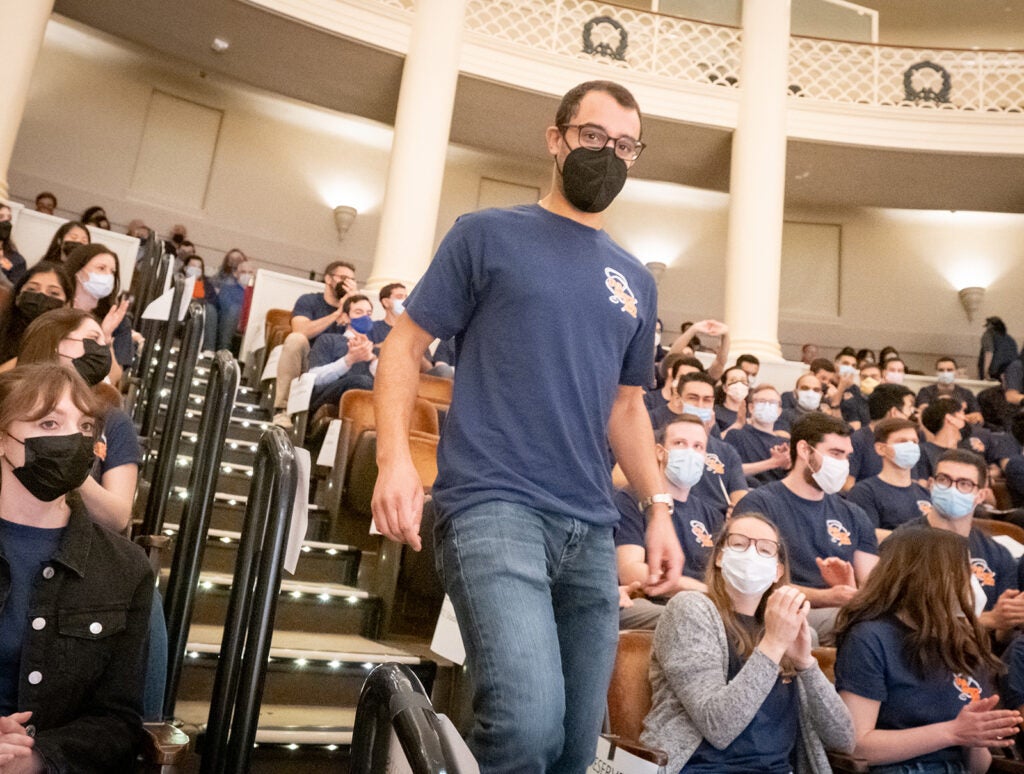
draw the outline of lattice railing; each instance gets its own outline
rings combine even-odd
[[[591,0],[468,0],[465,24],[468,33],[547,54],[597,62],[617,68],[663,77],[666,81],[730,87],[738,87],[742,31],[738,29],[637,10]],[[937,109],[1024,113],[1024,51],[981,51],[905,48],[793,36],[791,40],[789,63],[789,90],[793,96],[830,102]],[[414,12],[415,0],[376,0],[386,6]]]

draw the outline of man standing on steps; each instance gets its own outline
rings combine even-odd
[[[671,495],[663,492],[643,391],[650,380],[656,316],[656,288],[648,270],[602,231],[602,212],[620,191],[642,148],[640,111],[632,95],[617,83],[594,81],[579,85],[563,96],[554,125],[546,129],[547,150],[554,158],[551,190],[539,204],[463,215],[449,232],[383,346],[375,390],[379,475],[373,501],[375,523],[384,535],[418,548],[423,493],[407,441],[421,358],[433,338],[457,337],[459,363],[452,400],[438,454],[439,474],[432,494],[439,511],[434,537],[440,572],[460,624],[474,687],[475,725],[468,742],[483,772],[583,772],[593,759],[617,643],[618,599],[613,532],[618,517],[612,501],[608,443],[635,490],[647,517],[648,595],[656,596],[677,584],[683,556],[670,519]]]

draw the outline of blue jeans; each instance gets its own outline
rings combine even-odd
[[[959,762],[932,761],[903,764],[899,763],[882,765],[877,767],[873,766],[869,769],[872,774],[967,774],[968,768]]]
[[[474,506],[441,523],[434,532],[438,569],[455,610],[467,652],[467,664],[474,686],[474,727],[467,741],[483,772],[583,772],[593,760],[606,705],[607,690],[617,646],[618,602],[616,566],[611,527],[598,527],[570,518],[503,501],[494,501]]]

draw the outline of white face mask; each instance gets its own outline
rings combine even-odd
[[[757,375],[748,375],[748,379],[747,383],[749,388],[752,389],[758,386],[759,382]]]
[[[737,401],[744,401],[749,393],[749,389],[747,385],[741,382],[734,382],[727,387],[725,391],[728,396]]]
[[[186,277],[190,277],[197,278],[202,275],[202,269],[197,266],[187,266],[185,269],[185,273]]]
[[[841,490],[849,475],[849,460],[840,460],[815,450],[814,451],[821,460],[821,467],[811,474],[813,479],[825,494],[835,494]]]
[[[884,382],[891,384],[903,384],[905,375],[904,372],[890,371],[886,371],[884,374]]]
[[[944,385],[949,385],[953,383],[955,379],[955,372],[949,371],[944,371],[942,372],[937,372],[937,383]]]
[[[393,314],[397,316],[403,314],[405,310],[405,305],[403,299],[392,299],[392,310]]]
[[[756,401],[753,405],[752,413],[754,420],[761,424],[772,425],[777,421],[781,413],[780,407],[773,403]]]
[[[855,377],[858,373],[856,366],[845,364],[838,366],[838,372],[841,377]]]
[[[704,452],[689,448],[687,449],[673,449],[668,452],[668,458],[665,473],[670,482],[681,488],[688,489],[696,485],[700,480],[704,472],[705,460]]]
[[[743,551],[737,551],[728,547],[723,548],[721,568],[723,576],[727,583],[743,595],[755,595],[762,594],[775,582],[778,571],[778,557],[765,557],[758,554],[753,542]]]
[[[820,392],[810,389],[801,389],[796,392],[797,402],[800,407],[808,411],[813,411],[819,408],[822,396]]]
[[[80,281],[81,286],[88,294],[97,299],[103,299],[110,295],[113,291],[115,280],[113,274],[101,274],[93,272],[88,272],[88,279],[84,281]]]

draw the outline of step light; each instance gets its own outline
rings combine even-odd
[[[328,666],[333,669],[337,669],[341,667],[341,662],[336,660],[331,660],[333,661],[328,662]]]

